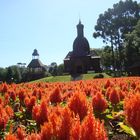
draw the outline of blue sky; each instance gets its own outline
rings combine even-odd
[[[76,25],[79,23],[79,17],[84,25],[84,35],[88,40],[91,48],[99,48],[103,46],[102,40],[93,38],[92,35],[94,31],[94,27],[96,24],[99,15],[109,8],[112,8],[113,4],[119,2],[119,0],[0,0],[0,67],[5,67],[16,64],[19,62],[25,63],[28,65],[32,58],[32,53],[35,48],[37,49],[40,55],[40,59],[44,64],[48,65],[52,62],[57,62],[58,64],[63,63],[63,60],[68,52],[72,50],[72,45],[75,38],[77,34],[76,29]]]

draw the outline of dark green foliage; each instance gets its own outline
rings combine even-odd
[[[95,31],[93,34],[94,38],[101,37],[106,44],[110,43],[111,48],[112,62],[113,60],[112,64],[114,68],[114,70],[116,69],[121,70],[124,66],[124,58],[125,56],[124,51],[125,47],[124,46],[125,34],[132,32],[140,17],[140,8],[139,4],[135,1],[129,0],[125,0],[127,1],[121,1],[118,3],[113,5],[113,8],[110,8],[102,14],[100,14],[98,20],[97,19],[97,24],[95,27]],[[117,61],[115,61],[115,56],[117,59]]]
[[[126,46],[126,50],[125,48],[126,54],[126,67],[128,67],[135,63],[136,61],[140,61],[140,20],[139,20],[133,31],[133,32],[127,34],[126,37],[126,42],[125,40]]]
[[[64,71],[64,64],[60,64],[59,66],[58,64],[57,71],[57,75],[63,75]]]

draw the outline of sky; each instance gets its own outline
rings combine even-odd
[[[12,65],[16,65],[19,62],[29,64],[32,59],[32,54],[34,49],[37,49],[41,57],[39,57],[43,64],[48,65],[53,62],[55,62],[60,65],[69,51],[72,51],[73,42],[77,35],[77,31],[76,26],[81,18],[82,25],[84,23],[84,35],[88,40],[91,48],[100,48],[104,45],[101,39],[94,39],[93,37],[94,27],[100,14],[105,12],[108,8],[112,8],[114,4],[119,2],[119,0],[0,0],[0,67],[7,67]]]

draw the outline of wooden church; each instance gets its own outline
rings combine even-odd
[[[72,74],[77,74],[88,73],[86,72],[91,71],[100,72],[101,71],[100,64],[100,58],[95,51],[90,49],[89,43],[87,39],[84,36],[84,25],[83,25],[80,20],[79,23],[77,26],[77,36],[73,43],[73,51],[70,51],[66,56],[64,60],[64,66],[65,72]]]

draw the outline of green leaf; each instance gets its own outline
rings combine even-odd
[[[136,134],[134,130],[130,127],[128,127],[128,126],[123,124],[123,122],[119,122],[121,123],[117,124],[121,127],[124,132],[131,135],[132,136],[136,137]]]
[[[15,116],[19,118],[22,118],[23,117],[23,113],[21,112],[15,112]]]
[[[107,115],[105,116],[109,119],[114,119],[112,115]]]
[[[9,120],[7,124],[6,125],[6,132],[9,132],[10,131],[10,127],[13,122],[12,120]]]

